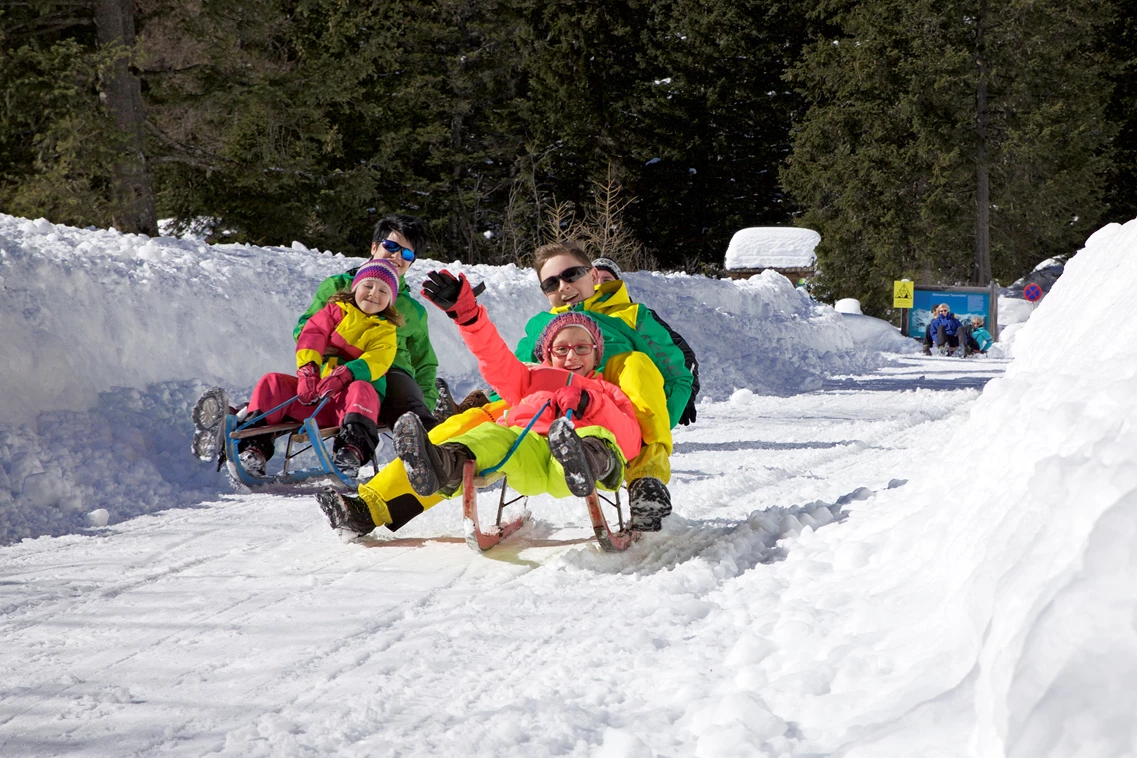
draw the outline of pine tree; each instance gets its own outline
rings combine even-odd
[[[985,0],[944,3],[876,1],[826,5],[816,19],[833,30],[808,49],[790,78],[813,102],[798,127],[783,182],[806,209],[799,222],[821,231],[819,292],[826,297],[859,296],[874,313],[887,311],[892,280],[908,276],[920,281],[985,283],[989,275],[1010,282],[1046,256],[1074,250],[1102,213],[1100,184],[1105,165],[1100,153],[1111,132],[1103,110],[1108,91],[1095,35],[1104,19],[1099,3],[1036,2],[988,7]]]

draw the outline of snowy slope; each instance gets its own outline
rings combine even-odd
[[[691,324],[697,349],[717,369],[697,424],[677,430],[673,485],[677,513],[625,555],[604,555],[590,543],[581,506],[572,500],[531,499],[535,521],[501,549],[482,556],[464,546],[457,508],[445,503],[371,547],[339,544],[311,498],[228,494],[83,533],[0,547],[0,755],[316,756],[828,756],[1087,756],[1111,758],[1137,754],[1135,546],[1137,542],[1137,340],[1126,295],[1137,283],[1137,221],[1095,233],[1018,334],[1013,362],[896,355],[880,366],[820,369],[852,343],[837,314],[795,301],[779,282],[757,278],[738,287],[736,310],[709,304]],[[147,422],[191,398],[191,379],[164,379],[142,391],[102,389],[102,405],[83,413],[44,414],[0,440],[7,483],[66,481],[98,498],[112,485],[158,495],[152,484],[20,474],[31,445],[79,450],[98,438],[98,419],[129,412],[128,449],[149,462],[155,440],[176,460],[177,424],[162,438]],[[667,308],[704,297],[700,279],[642,274],[630,286],[687,334]],[[742,355],[769,361],[752,384],[729,386]],[[760,329],[781,352],[771,357],[748,345],[733,322]],[[521,273],[477,270],[500,295]],[[14,495],[8,513],[54,509]],[[69,416],[93,419],[71,440],[61,429]],[[8,255],[31,257],[2,227]],[[106,498],[108,506],[127,508],[121,489]],[[115,476],[131,469],[107,460]]]
[[[160,508],[192,504],[229,490],[223,477],[208,471],[188,454],[189,409],[204,386],[223,385],[237,397],[246,397],[257,379],[270,370],[295,370],[292,329],[322,278],[359,264],[360,260],[294,247],[261,249],[242,245],[209,246],[199,241],[126,235],[110,230],[83,230],[0,215],[0,346],[8,359],[0,364],[0,449],[9,463],[0,473],[0,544],[27,536],[67,533],[86,526],[86,514],[105,508],[112,523]],[[783,395],[818,388],[825,376],[864,370],[881,363],[877,353],[857,347],[838,314],[797,290],[783,277],[770,272],[746,281],[720,281],[682,275],[628,274],[632,296],[647,302],[700,352],[703,397],[722,399],[738,388]],[[446,264],[488,284],[482,299],[510,345],[521,339],[526,319],[548,306],[530,269]],[[480,385],[475,363],[450,321],[436,311],[429,318],[441,372],[460,396]],[[424,258],[411,269],[407,279],[416,293],[428,270],[444,264]]]

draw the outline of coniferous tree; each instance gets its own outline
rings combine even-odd
[[[1006,281],[1017,278],[1043,257],[1072,250],[1101,215],[1102,148],[1111,132],[1103,110],[1108,92],[1096,35],[1104,18],[1099,4],[1045,2],[988,6],[985,0],[945,3],[875,1],[824,5],[817,19],[836,28],[808,49],[791,77],[812,102],[795,135],[794,150],[782,178],[805,209],[800,222],[822,232],[820,294],[826,297],[858,296],[876,313],[887,309],[893,280],[907,275],[921,281],[985,283],[988,250],[991,275]]]

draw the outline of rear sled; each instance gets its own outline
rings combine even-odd
[[[312,480],[344,490],[354,491],[357,487],[357,480],[346,476],[333,462],[325,441],[338,433],[339,426],[318,428],[314,418],[310,418],[302,423],[296,422],[254,427],[232,415],[226,415],[224,431],[224,458],[230,474],[234,481],[251,488],[259,488],[271,485],[293,485]],[[282,469],[279,473],[263,477],[254,476],[241,465],[237,449],[240,439],[266,434],[287,434],[287,441]],[[293,470],[289,470],[296,458],[310,449],[317,459],[317,466]],[[379,467],[374,454],[371,461],[377,472]]]
[[[463,508],[466,542],[471,548],[481,551],[487,551],[518,530],[528,519],[528,511],[511,519],[503,520],[504,509],[509,505],[526,499],[526,496],[519,495],[507,500],[507,482],[503,481],[495,523],[483,529],[480,524],[477,507],[477,491],[493,484],[504,477],[499,476],[479,477],[475,461],[468,460],[463,468]],[[595,489],[584,498],[595,537],[605,552],[622,552],[638,539],[640,532],[631,531],[624,519],[618,494],[612,499],[600,496]],[[613,531],[602,511],[601,501],[615,508],[617,529]]]

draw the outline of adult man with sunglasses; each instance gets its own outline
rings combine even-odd
[[[670,478],[671,430],[682,417],[691,395],[693,378],[685,363],[685,357],[669,333],[660,326],[648,309],[630,300],[624,281],[616,280],[600,285],[596,269],[582,247],[570,241],[541,246],[534,254],[533,267],[552,309],[530,319],[515,353],[522,361],[533,361],[537,337],[549,321],[566,311],[581,312],[598,323],[608,346],[601,370],[606,380],[618,385],[633,403],[643,436],[642,453],[628,463],[626,474],[633,528],[639,531],[659,531],[662,518],[671,512],[670,496],[666,486]]]
[[[401,415],[409,411],[419,417],[428,431],[438,423],[432,411],[437,401],[436,379],[438,362],[429,337],[426,310],[410,293],[404,277],[416,258],[417,252],[424,249],[428,239],[425,226],[418,217],[396,214],[381,219],[375,227],[371,249],[372,259],[386,259],[395,266],[399,274],[399,290],[395,304],[406,323],[396,331],[398,344],[395,361],[386,375],[386,393],[380,406],[379,423],[390,428]],[[349,290],[358,267],[341,274],[329,277],[320,284],[310,306],[300,318],[294,332],[296,339],[309,318],[323,308],[331,297],[338,292]]]

